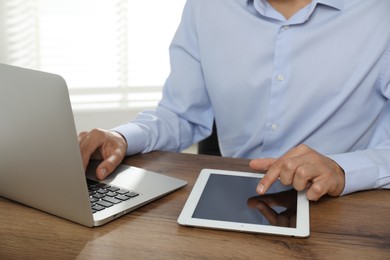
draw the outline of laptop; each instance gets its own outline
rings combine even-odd
[[[0,66],[0,196],[89,227],[100,226],[186,185],[185,181],[135,167],[121,165],[104,181],[98,183],[95,177],[95,169],[98,162],[91,161],[86,174],[83,167],[73,115],[66,83],[62,77],[54,74],[1,64]],[[93,188],[88,190],[88,184]]]

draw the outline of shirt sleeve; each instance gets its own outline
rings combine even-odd
[[[196,22],[193,6],[197,1],[187,1],[183,11],[182,20],[169,48],[171,67],[171,72],[164,85],[163,90],[163,96],[155,111],[146,111],[141,113],[133,120],[127,124],[118,127],[113,129],[123,135],[128,143],[127,155],[138,153],[145,153],[153,150],[174,151],[181,151],[211,134],[214,115],[206,89],[201,67],[199,49],[196,28]]]
[[[329,157],[338,163],[343,169],[345,173],[345,187],[342,195],[344,195],[362,190],[377,189],[390,189],[390,101],[388,101],[370,143],[369,148],[365,150],[361,150],[349,153],[330,155]]]
[[[380,76],[378,82],[378,89],[382,94],[384,99],[387,100],[372,137],[368,144],[367,149],[364,149],[349,153],[332,155],[330,157],[342,167],[345,173],[345,187],[342,195],[351,193],[362,190],[377,189],[390,189],[390,72],[389,68],[390,62],[390,46],[389,44],[383,56],[383,62]]]

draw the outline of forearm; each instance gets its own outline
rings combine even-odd
[[[156,111],[148,111],[140,113],[132,122],[117,127],[111,130],[121,133],[120,134],[125,138],[128,145],[127,148],[126,155],[130,155],[138,153],[146,153],[154,150],[175,151],[180,151],[188,147],[192,144],[202,139],[211,133],[211,123],[209,123],[210,126],[206,127],[202,125],[193,124],[187,119],[177,115],[176,113],[163,107],[158,107]],[[212,115],[210,119],[205,121],[212,121]]]

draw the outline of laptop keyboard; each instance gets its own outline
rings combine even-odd
[[[96,181],[87,178],[87,183],[88,187],[91,206],[93,213],[103,210],[112,206],[128,200],[135,197],[139,195],[139,194],[133,191],[115,186],[106,184]]]

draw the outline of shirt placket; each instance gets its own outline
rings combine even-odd
[[[291,35],[291,26],[287,24],[281,24],[276,33],[275,38],[274,53],[273,66],[270,91],[268,112],[267,116],[263,152],[266,153],[274,154],[275,150],[279,150],[282,144],[281,141],[281,134],[284,130],[283,114],[286,108],[286,94],[290,80],[290,70],[289,68],[290,64],[289,59],[290,55]]]

